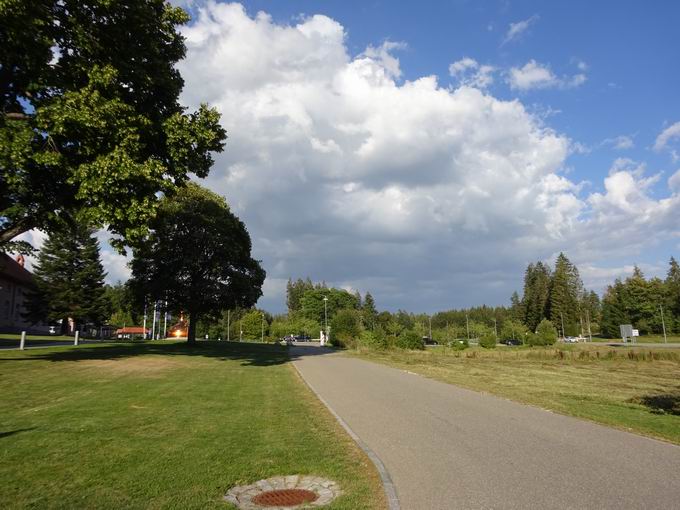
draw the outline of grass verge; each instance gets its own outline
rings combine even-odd
[[[159,342],[152,344],[95,345],[0,352],[0,474],[0,508],[230,508],[222,499],[228,488],[276,475],[313,474],[337,480],[345,493],[329,509],[384,508],[380,479],[369,461],[301,381],[289,363],[285,348],[269,345],[204,342],[191,349],[184,343]]]
[[[474,348],[463,351],[454,351],[447,348],[429,349],[425,351],[358,351],[352,355],[419,373],[428,377],[475,390],[488,392],[517,401],[670,441],[680,445],[680,351],[667,349],[617,348],[591,345],[564,345],[559,348],[500,348],[493,350]]]

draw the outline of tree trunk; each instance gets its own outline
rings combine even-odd
[[[196,343],[196,326],[198,322],[198,314],[190,312],[188,314],[188,323],[187,340],[188,344],[193,345]]]

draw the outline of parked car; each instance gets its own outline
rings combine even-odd
[[[578,343],[578,339],[577,337],[569,336],[570,337],[565,337],[564,340],[565,343]]]
[[[504,339],[506,340],[501,340],[501,344],[502,343],[508,346],[517,346],[521,345],[521,341],[517,339]]]
[[[51,335],[55,335],[57,334],[56,327],[57,326],[49,326],[49,334]]]

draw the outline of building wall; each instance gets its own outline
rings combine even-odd
[[[22,314],[25,311],[24,304],[25,297],[28,291],[27,287],[19,283],[15,282],[0,275],[0,331],[5,332],[17,332],[23,330],[37,332],[46,332],[48,328],[44,325],[33,325],[23,319]]]

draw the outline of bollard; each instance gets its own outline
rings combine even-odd
[[[24,350],[25,349],[26,331],[22,331],[21,333],[20,346],[20,350]]]
[[[78,346],[79,344],[79,332],[77,329],[75,332],[74,342],[74,346]]]

